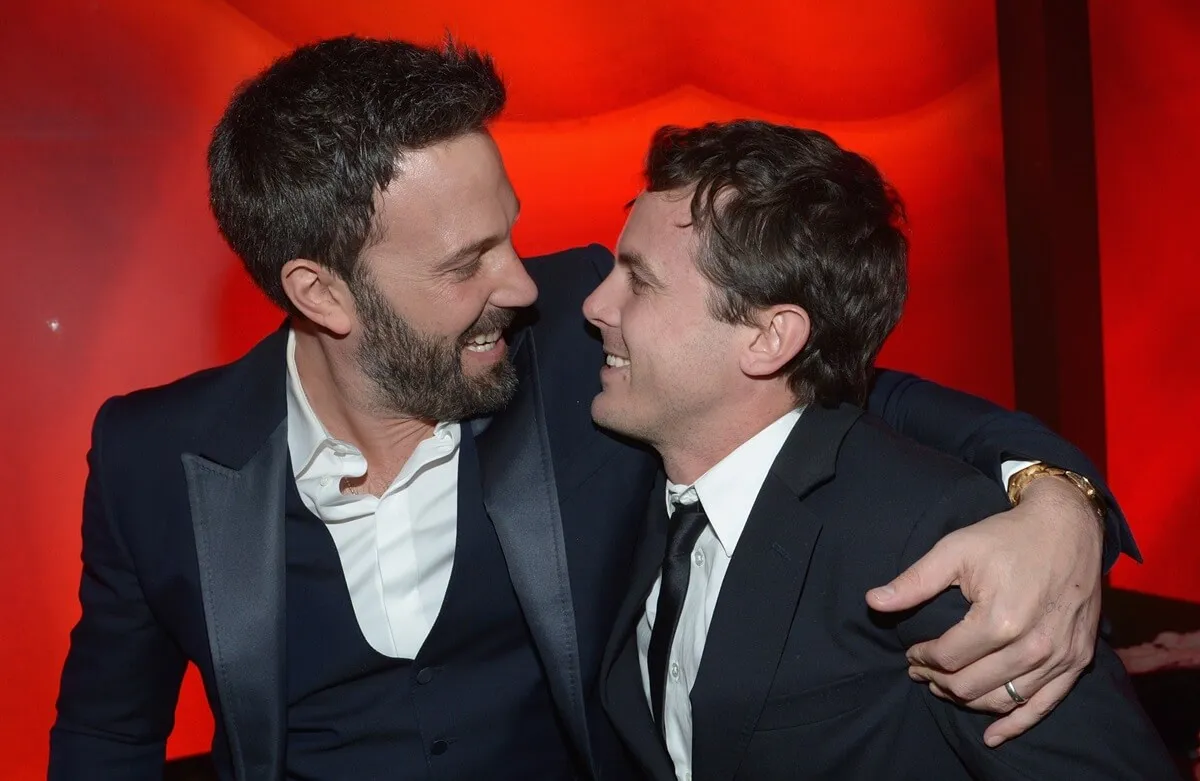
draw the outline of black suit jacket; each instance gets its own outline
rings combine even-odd
[[[285,761],[283,492],[288,475],[284,340],[281,330],[234,363],[104,403],[94,423],[83,512],[82,617],[72,633],[51,740],[51,779],[159,779],[183,671],[189,659],[198,666],[216,721],[214,760],[227,778],[272,780],[281,778]],[[624,766],[612,759],[616,744],[596,696],[601,656],[621,599],[657,462],[648,452],[599,432],[590,420],[590,402],[599,389],[600,344],[586,329],[580,306],[613,264],[607,250],[594,246],[528,262],[541,294],[530,321],[514,334],[510,348],[521,382],[511,406],[489,420],[476,421],[485,503],[504,550],[510,575],[544,665],[554,701],[576,751],[593,775],[621,779]],[[975,460],[986,460],[1006,446],[1087,473],[1078,452],[1035,424],[974,398],[908,376],[883,372],[870,402],[895,424]]]
[[[916,610],[895,618],[869,611],[864,597],[866,590],[895,576],[946,534],[1006,508],[1007,500],[999,485],[967,466],[897,436],[879,420],[851,406],[834,409],[811,407],[804,412],[773,465],[759,493],[722,585],[691,696],[693,727],[692,778],[696,781],[823,779],[1172,779],[1170,758],[1131,691],[1119,660],[1101,640],[1094,663],[1064,702],[1041,725],[996,750],[985,747],[981,737],[992,717],[954,707],[907,678],[906,647],[938,636],[961,619],[969,606],[958,590],[951,590]],[[646,704],[636,646],[636,628],[666,548],[667,520],[661,479],[649,505],[646,534],[635,560],[633,584],[620,611],[602,670],[604,703],[620,735],[655,780],[676,778]]]

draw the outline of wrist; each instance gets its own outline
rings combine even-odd
[[[1083,508],[1102,525],[1105,517],[1105,508],[1103,500],[1092,484],[1086,477],[1070,471],[1036,462],[1014,474],[1008,483],[1008,495],[1013,507],[1024,501],[1036,501],[1039,496],[1054,495],[1061,499],[1070,501],[1078,507]]]

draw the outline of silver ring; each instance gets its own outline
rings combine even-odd
[[[1012,681],[1011,680],[1005,683],[1004,688],[1015,704],[1020,705],[1025,703],[1026,699],[1017,692]]]

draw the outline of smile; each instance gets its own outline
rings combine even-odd
[[[501,331],[497,330],[492,332],[475,336],[466,345],[466,349],[473,352],[487,352],[495,348],[501,336]]]
[[[608,367],[615,368],[621,368],[628,367],[632,363],[628,359],[617,356],[610,353],[605,353],[605,362]]]

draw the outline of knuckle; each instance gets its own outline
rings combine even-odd
[[[1004,644],[1009,645],[1017,641],[1023,635],[1023,624],[1009,611],[992,616],[991,621],[991,633]]]
[[[964,702],[972,702],[978,698],[979,694],[976,690],[970,683],[959,680],[955,678],[951,678],[946,683],[945,687],[954,699]]]
[[[1017,706],[1005,692],[993,698],[994,706],[988,709],[999,713],[1008,714],[1013,712]]]
[[[1029,703],[1028,711],[1030,724],[1036,723],[1046,717],[1054,708],[1056,703],[1047,701],[1048,702],[1033,702]]]
[[[1035,667],[1039,667],[1050,661],[1054,656],[1056,649],[1055,643],[1048,636],[1038,633],[1029,637],[1027,641],[1024,655],[1027,663]]]
[[[932,666],[938,669],[953,673],[958,671],[961,667],[961,661],[957,654],[935,649],[929,653],[929,659]]]
[[[896,585],[902,588],[913,589],[919,590],[923,582],[921,568],[913,566],[906,570],[895,578]]]

